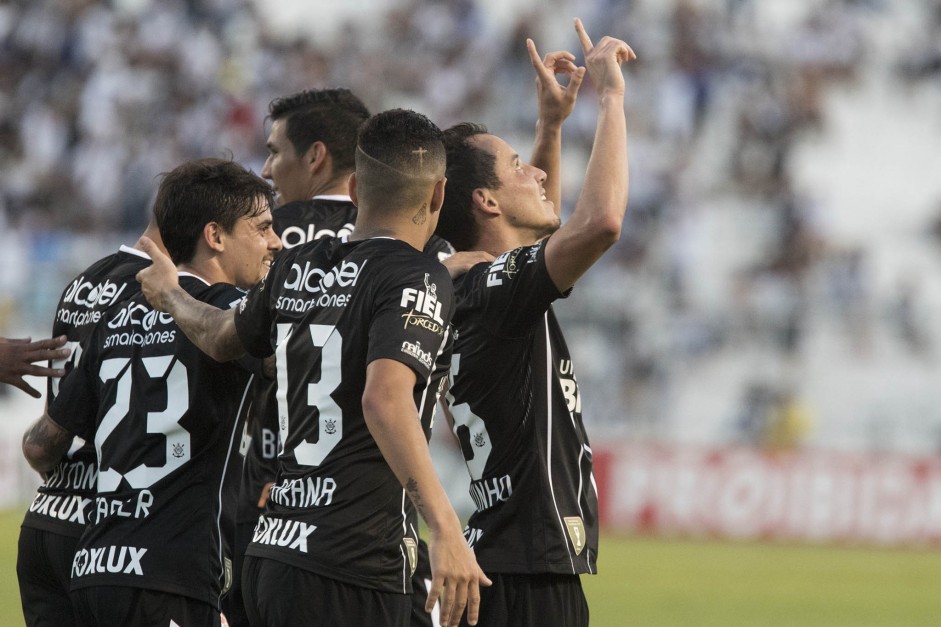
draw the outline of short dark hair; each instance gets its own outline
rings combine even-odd
[[[178,265],[192,260],[205,225],[215,221],[225,232],[231,232],[239,219],[257,216],[273,206],[274,194],[268,183],[232,160],[206,158],[185,162],[161,176],[153,212],[163,242],[172,260]]]
[[[444,177],[445,167],[445,152],[441,131],[432,121],[422,114],[407,109],[392,109],[373,116],[362,125],[358,135],[356,160],[357,194],[362,201],[376,205],[381,204],[392,210],[406,207],[421,199],[427,192],[428,187]]]
[[[470,142],[474,136],[490,134],[485,125],[470,123],[460,123],[444,131],[447,164],[446,175],[448,181],[445,191],[444,200],[435,233],[449,242],[458,251],[472,250],[479,238],[479,226],[474,218],[472,198],[474,190],[480,188],[496,190],[503,186],[495,170],[496,159],[494,155]]]
[[[358,128],[370,115],[370,111],[361,100],[348,89],[339,88],[307,90],[272,100],[269,106],[269,117],[274,121],[285,120],[285,134],[298,155],[303,155],[315,141],[323,142],[331,156],[334,169],[338,172],[350,172],[355,168],[354,155]]]

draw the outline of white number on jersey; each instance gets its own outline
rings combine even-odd
[[[446,396],[450,410],[454,420],[453,431],[460,445],[471,479],[476,481],[482,478],[487,462],[492,451],[492,443],[484,421],[471,411],[468,403],[455,404],[455,399],[451,393],[459,372],[461,355],[455,352],[452,358],[449,376],[449,390]]]
[[[330,395],[340,385],[342,345],[342,338],[334,326],[313,324],[308,326],[313,347],[321,349],[321,370],[309,372],[312,382],[307,384],[307,405],[318,413],[318,442],[310,442],[306,438],[294,447],[293,453],[297,463],[308,466],[319,466],[327,456],[342,440],[343,426],[342,411]],[[283,455],[291,427],[291,418],[288,405],[288,343],[295,330],[291,323],[278,323],[277,328],[277,342],[276,357],[278,384],[277,396],[279,416],[280,441]],[[298,366],[306,369],[307,363]]]
[[[123,474],[116,469],[112,456],[102,456],[103,446],[117,426],[129,415],[132,378],[129,358],[113,358],[102,361],[99,376],[103,382],[118,378],[115,402],[102,419],[95,436],[95,442],[99,463],[98,492],[111,492],[117,489],[123,477],[134,489],[148,488],[190,460],[190,434],[178,422],[189,407],[188,379],[185,365],[179,361],[173,362],[173,356],[147,357],[141,360],[148,375],[165,383],[167,391],[167,408],[159,412],[147,412],[145,433],[165,436],[165,462],[157,466],[148,466],[141,464]],[[124,443],[123,450],[133,450],[135,443]],[[143,445],[145,441],[142,437],[139,445]]]

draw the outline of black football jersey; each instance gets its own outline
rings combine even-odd
[[[259,513],[257,503],[265,484],[274,481],[277,469],[278,436],[277,405],[275,398],[276,382],[258,379],[255,386],[251,417],[246,426],[239,449],[244,458],[241,491],[238,505],[237,518],[239,522],[256,521]],[[284,250],[325,237],[342,237],[353,232],[357,209],[348,197],[336,196],[317,197],[311,200],[290,202],[273,211],[274,229],[281,239]],[[423,251],[441,261],[455,252],[447,241],[433,235]],[[436,384],[441,377],[436,377],[432,383]]]
[[[284,249],[290,249],[307,242],[327,237],[342,237],[353,233],[358,208],[346,196],[318,196],[310,200],[294,201],[278,207],[273,213],[273,228],[281,239]],[[424,249],[425,252],[434,256],[440,261],[455,253],[452,246],[445,240],[436,235],[432,235]]]
[[[546,271],[543,243],[506,252],[491,263],[476,265],[455,283],[454,345],[448,399],[457,437],[471,478],[470,493],[476,507],[464,532],[484,572],[580,574],[596,572],[598,541],[596,489],[592,473],[592,454],[582,420],[579,392],[569,352],[550,304],[561,295]]]
[[[59,394],[48,410],[52,419],[66,429],[95,443],[99,461],[97,490],[90,522],[80,539],[72,566],[72,589],[94,586],[119,586],[151,589],[191,597],[217,606],[225,577],[220,532],[220,502],[226,465],[237,443],[237,414],[247,398],[252,376],[246,361],[218,363],[190,343],[169,314],[156,312],[140,294],[108,310],[84,344],[83,355],[71,374],[62,383]],[[221,308],[231,307],[244,297],[244,292],[228,284],[209,285],[191,274],[180,273],[180,285],[196,299]]]
[[[249,353],[261,357],[275,354],[277,365],[277,402],[280,445],[278,477],[263,514],[259,518],[247,554],[273,559],[344,582],[388,592],[412,593],[410,579],[417,557],[417,521],[413,507],[368,430],[362,408],[367,364],[377,359],[393,359],[411,367],[417,375],[412,395],[427,437],[438,391],[429,381],[447,340],[453,297],[452,283],[443,265],[399,240],[380,238],[352,242],[329,238],[287,251],[278,258],[264,281],[253,289],[235,316],[236,328]]]
[[[95,262],[70,282],[59,299],[52,328],[52,337],[65,335],[72,354],[69,359],[50,363],[51,368],[70,366],[80,355],[80,343],[91,331],[107,308],[138,293],[139,289],[135,274],[152,263],[148,255],[133,248],[122,246],[118,251]],[[81,535],[92,509],[97,471],[94,444],[76,437],[71,449],[47,476],[30,506],[22,525],[76,538]],[[47,399],[51,403],[59,392],[60,379],[48,378]]]

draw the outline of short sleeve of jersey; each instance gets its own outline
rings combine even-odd
[[[405,364],[412,368],[421,379],[426,379],[431,375],[440,352],[444,350],[444,345],[453,310],[453,286],[447,271],[439,263],[429,260],[425,263],[408,269],[396,268],[393,277],[383,283],[376,295],[376,308],[370,322],[367,364],[377,359],[391,359]]]
[[[545,240],[534,245],[518,248],[502,254],[487,266],[480,265],[473,267],[465,278],[458,296],[467,301],[461,304],[483,311],[483,315],[495,336],[515,337],[527,331],[535,321],[541,318],[555,299],[567,297],[571,289],[561,294],[548,273],[545,260]]]
[[[432,235],[423,250],[423,252],[437,259],[439,262],[451,256],[456,252],[448,241],[436,235]]]
[[[271,291],[270,286],[277,284],[272,278],[278,268],[277,261],[272,267],[266,278],[254,286],[236,308],[234,318],[237,335],[248,353],[255,357],[264,358],[272,355],[274,351],[271,340],[272,310],[270,306]]]
[[[98,389],[97,372],[92,372],[92,367],[97,361],[95,346],[99,337],[98,333],[92,332],[82,344],[83,349],[78,362],[61,381],[58,393],[47,408],[47,413],[55,423],[72,434],[87,440],[93,439],[96,425],[99,402],[97,396]]]

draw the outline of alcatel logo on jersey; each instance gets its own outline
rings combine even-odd
[[[148,549],[128,546],[113,546],[79,550],[74,554],[72,569],[72,578],[96,574],[117,573],[138,575],[143,576],[141,561]]]
[[[422,350],[420,342],[410,343],[412,342],[404,341],[400,351],[414,358],[426,367],[431,368],[433,361],[433,353]]]
[[[314,532],[317,527],[300,521],[288,521],[278,518],[261,515],[254,531],[253,539],[254,543],[283,547],[293,550],[298,550],[303,553],[308,553],[307,538]]]
[[[344,260],[338,265],[325,272],[320,268],[311,266],[309,261],[305,262],[303,268],[298,264],[292,264],[287,279],[284,284],[285,289],[315,293],[324,292],[336,285],[340,287],[347,287],[355,285],[362,268],[366,265],[366,260],[361,261],[361,265],[354,262]]]
[[[63,298],[63,303],[74,303],[83,307],[108,306],[118,302],[120,296],[127,287],[126,283],[117,284],[109,280],[99,284],[95,284],[85,280],[84,274],[73,281],[67,289]]]
[[[402,293],[400,304],[402,308],[412,307],[410,311],[402,316],[406,319],[406,327],[410,325],[422,325],[436,333],[440,331],[444,323],[441,314],[441,305],[436,296],[437,285],[430,282],[430,275],[425,272],[424,279],[425,289],[405,288]],[[430,326],[422,321],[430,318],[438,325]]]
[[[285,249],[289,249],[305,243],[326,237],[342,237],[352,233],[354,225],[348,223],[335,232],[329,229],[322,229],[317,231],[314,224],[308,224],[306,231],[298,226],[292,226],[285,228],[281,235],[282,244]]]
[[[137,303],[131,302],[122,308],[113,319],[108,322],[108,327],[112,329],[118,328],[124,326],[142,326],[145,331],[149,331],[155,324],[159,323],[165,325],[172,323],[173,319],[170,314],[153,310],[141,303]]]

